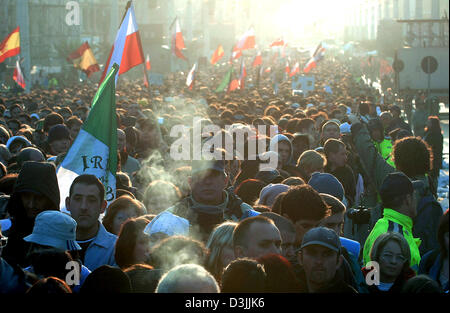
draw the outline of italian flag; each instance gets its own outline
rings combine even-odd
[[[105,188],[105,199],[109,203],[115,199],[116,188],[117,152],[117,128],[115,94],[115,77],[119,70],[119,64],[113,64],[112,68],[99,88],[93,100],[89,115],[81,130],[68,151],[63,161],[57,168],[57,175],[61,199],[61,210],[67,212],[65,208],[65,200],[69,195],[69,189],[74,179],[78,176],[84,174],[90,174],[94,175],[101,180]]]

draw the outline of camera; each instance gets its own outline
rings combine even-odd
[[[360,224],[358,225],[365,224],[369,224],[370,220],[371,212],[370,214],[370,209],[369,209],[362,206],[355,208],[351,209],[347,212],[347,216],[352,220],[354,224]]]

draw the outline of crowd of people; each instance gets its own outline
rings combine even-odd
[[[56,170],[88,117],[96,86],[90,83],[46,89],[37,87],[28,94],[11,92],[0,95],[0,239],[0,293],[31,294],[68,293],[348,293],[449,293],[449,223],[448,208],[443,208],[437,200],[437,185],[443,157],[443,136],[438,117],[427,114],[427,98],[422,94],[396,94],[390,89],[380,92],[358,80],[347,59],[326,57],[313,72],[316,78],[314,91],[293,93],[289,77],[283,77],[284,66],[273,67],[271,72],[256,70],[247,77],[246,89],[229,92],[214,92],[226,69],[200,68],[192,91],[185,86],[186,74],[170,74],[161,86],[143,87],[142,82],[119,79],[116,94],[118,165],[115,200],[107,203],[103,183],[94,175],[84,174],[72,180],[69,197],[61,200]],[[170,131],[175,125],[198,126],[219,126],[220,132],[202,131],[202,144],[229,139],[234,143],[231,149],[225,145],[219,148],[210,147],[222,157],[215,160],[174,160],[171,149],[176,139]],[[264,141],[268,151],[252,155],[250,145]],[[258,127],[277,126],[277,134],[258,132]],[[276,167],[265,162],[268,153],[277,157]],[[244,140],[241,150],[237,143],[240,131]],[[404,116],[406,107],[414,108],[411,116]],[[59,211],[62,200],[69,214]]]

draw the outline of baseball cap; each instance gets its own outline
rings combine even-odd
[[[383,202],[394,197],[403,195],[412,194],[414,191],[413,183],[408,177],[407,175],[402,172],[394,172],[388,174],[385,178],[380,188],[380,196]]]
[[[25,241],[43,245],[49,246],[66,251],[67,250],[81,250],[81,248],[76,241],[76,228],[77,224],[75,220],[67,214],[58,211],[50,210],[48,211],[44,211],[37,215],[32,233],[24,238]]]
[[[328,194],[338,198],[341,202],[344,198],[345,192],[343,186],[339,180],[334,176],[332,174],[326,173],[314,172],[308,182],[308,184],[318,192]]]
[[[225,173],[225,164],[224,160],[216,160],[212,159],[214,160],[193,160],[191,164],[191,174],[197,174],[200,172],[209,170],[213,170],[218,172]]]
[[[340,254],[341,249],[341,245],[339,237],[334,230],[324,227],[317,227],[312,229],[311,229],[304,235],[300,249],[304,248],[311,245],[319,245],[330,249]]]

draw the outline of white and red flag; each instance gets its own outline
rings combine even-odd
[[[194,85],[195,79],[195,74],[197,67],[197,63],[195,63],[190,71],[187,76],[186,83],[187,87],[188,85],[189,90],[192,90]]]
[[[299,62],[296,62],[294,66],[290,72],[289,77],[291,77],[299,73],[300,73]]]
[[[151,70],[151,66],[150,59],[149,55],[147,53],[146,62],[146,67],[147,71],[150,71]]]
[[[248,31],[243,34],[237,43],[233,48],[232,53],[232,58],[230,59],[235,59],[239,58],[242,54],[242,51],[255,48],[255,35],[254,30],[255,29],[251,28]]]
[[[119,64],[119,70],[116,75],[115,80],[117,84],[118,75],[124,74],[132,68],[145,62],[141,41],[135,16],[134,10],[134,6],[131,4],[126,13],[118,32],[107,62],[106,64],[99,84],[102,83],[107,73],[109,73],[114,63]]]
[[[304,73],[308,73],[311,69],[315,68],[320,60],[323,58],[325,51],[325,46],[324,48],[321,42],[316,49],[313,55],[309,61],[306,64],[303,70]]]
[[[24,89],[25,89],[26,86],[25,81],[20,65],[19,58],[16,62],[16,66],[13,73],[13,76],[14,82],[15,80],[17,84]]]
[[[282,38],[278,38],[278,39],[272,42],[269,47],[282,46],[286,45],[285,44],[284,40]]]
[[[255,57],[253,63],[252,62],[252,67],[256,67],[262,65],[262,56],[260,50]]]
[[[186,48],[185,47],[183,36],[181,30],[180,24],[178,18],[176,18],[174,22],[175,22],[175,27],[174,32],[172,36],[172,51],[175,56],[179,58],[187,61],[187,58],[183,55],[182,50]]]

